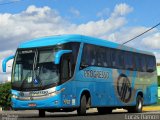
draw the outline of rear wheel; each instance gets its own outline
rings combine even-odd
[[[107,107],[100,107],[98,108],[97,109],[99,114],[103,114],[112,113],[112,109]]]
[[[45,110],[39,110],[39,117],[45,117]]]
[[[86,108],[87,104],[86,97],[84,94],[81,98],[80,103],[80,105],[78,109],[77,110],[78,115],[86,115]]]
[[[143,99],[139,94],[136,99],[136,106],[132,107],[131,106],[128,110],[128,112],[130,112],[133,113],[131,112],[137,113],[141,113],[142,112],[143,104]]]

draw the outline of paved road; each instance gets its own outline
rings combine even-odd
[[[47,113],[45,118],[39,118],[38,115],[38,111],[6,111],[0,112],[0,119],[3,120],[126,120],[132,120],[136,119],[143,120],[160,120],[160,111],[154,112],[144,112],[141,114],[134,114],[128,113],[125,111],[121,111],[115,111],[111,114],[104,115],[100,115],[96,112],[98,111],[88,111],[87,115],[85,116],[77,116],[76,112],[72,112],[66,113],[65,112],[61,113]]]

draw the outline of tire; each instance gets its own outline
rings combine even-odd
[[[100,107],[98,108],[97,109],[99,114],[105,114],[112,113],[112,109],[107,107]]]
[[[45,110],[39,110],[39,117],[45,117]]]
[[[143,103],[143,99],[139,94],[136,99],[136,106],[128,108],[128,112],[133,113],[142,113]]]
[[[87,104],[86,97],[84,94],[81,98],[80,103],[80,105],[78,109],[77,110],[77,114],[81,116],[82,116],[86,115],[86,108]]]

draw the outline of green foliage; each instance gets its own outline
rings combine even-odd
[[[11,107],[11,90],[10,92],[11,88],[11,83],[6,83],[4,84],[0,84],[0,107],[2,107],[4,109],[10,109]]]
[[[160,88],[160,76],[158,76],[158,85]]]

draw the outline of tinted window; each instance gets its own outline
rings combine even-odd
[[[109,48],[105,48],[105,53],[106,57],[105,62],[107,63],[104,63],[105,68],[106,67],[110,67],[111,65],[110,50]]]
[[[140,55],[141,68],[141,71],[144,72],[146,71],[146,64],[145,55]]]
[[[124,52],[120,50],[118,50],[117,53],[116,59],[117,63],[117,67],[120,69],[124,69]]]
[[[86,66],[86,67],[91,65],[92,66],[109,67],[119,69],[135,70],[145,72],[146,70],[150,72],[156,69],[155,60],[156,59],[152,56],[147,57],[147,55],[140,54],[138,53],[134,53],[132,52],[109,48],[97,46],[95,45],[85,44],[83,50],[82,57],[81,66]]]
[[[102,47],[95,47],[95,50],[97,50],[97,55],[96,55],[98,63],[97,65],[100,66],[105,67],[109,67],[110,65],[110,50],[108,48]]]
[[[141,64],[140,55],[138,54],[133,54],[135,55],[134,60],[135,58],[135,69],[138,71],[142,70],[141,69]]]
[[[155,59],[153,56],[147,56],[146,62],[147,66],[147,72],[151,72],[155,71],[156,67],[156,66],[155,62],[156,64]]]
[[[67,81],[72,77],[73,73],[72,72],[74,71],[71,71],[71,54],[66,54],[62,56],[61,59],[61,70],[60,68],[61,74],[61,83],[63,83]]]
[[[89,66],[96,66],[105,67],[109,67],[110,65],[110,56],[109,49],[104,47],[97,46],[95,45],[85,44],[84,47],[82,56],[81,67],[84,66],[82,67]]]
[[[94,47],[95,46],[91,45],[85,44],[84,47],[82,57],[81,65],[84,66],[88,66],[92,65],[93,66],[97,65],[97,58],[96,60],[97,56],[96,58],[97,53],[95,52],[97,52]]]
[[[88,65],[97,66],[98,61],[97,60],[97,52],[98,52],[96,47],[92,45],[90,45],[90,50],[91,48],[90,52],[90,56],[88,56],[88,57],[90,64]]]
[[[72,58],[70,58],[71,70],[71,75],[75,74],[74,73],[76,63],[79,50],[80,43],[72,42],[71,43],[67,43],[63,45],[63,49],[68,50],[72,50],[72,53],[70,57]]]
[[[117,65],[116,57],[117,51],[113,49],[112,48],[110,54],[111,52],[111,64],[113,68],[114,66],[114,69]]]
[[[132,70],[133,70],[133,54],[130,52],[125,52],[125,56],[124,54],[125,58],[124,57],[125,64],[125,69]]]

